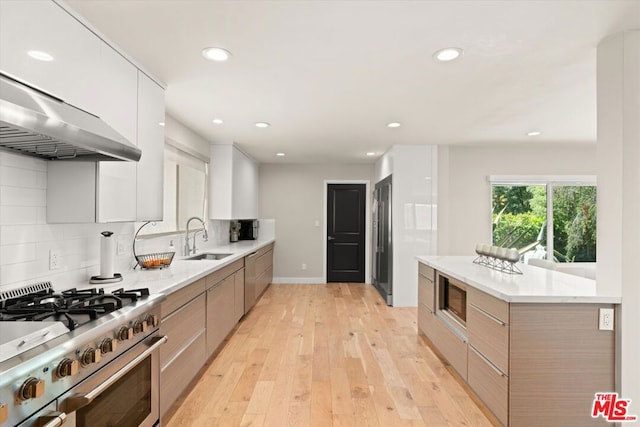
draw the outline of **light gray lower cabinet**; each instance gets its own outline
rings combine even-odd
[[[245,270],[244,268],[234,273],[234,318],[237,323],[244,314],[245,294]]]
[[[160,404],[161,416],[165,414],[198,373],[206,358],[205,351],[205,327],[206,309],[205,280],[201,279],[185,287],[171,295],[163,302],[161,308],[162,316],[160,333],[168,338],[167,343],[160,347]]]
[[[235,318],[235,275],[231,275],[216,284],[207,290],[206,341],[207,357],[211,356],[218,348],[237,322]]]
[[[161,419],[198,374],[205,363],[217,350],[245,313],[245,259],[243,258],[213,272],[207,276],[192,283],[169,295],[161,305],[161,319],[160,333],[168,337],[167,343],[160,347],[160,397]],[[271,261],[272,245],[266,250],[261,250],[260,255],[270,253],[263,261]],[[270,284],[272,267],[269,263],[263,268],[267,269],[265,277]]]
[[[262,255],[261,253],[256,261],[256,271],[257,275],[256,282],[256,298],[259,298],[265,290],[268,285],[272,282],[273,276],[273,249],[270,245]]]
[[[211,356],[219,347],[226,337],[233,329],[244,312],[244,282],[245,262],[243,258],[224,267],[206,277],[207,301],[206,326],[206,341],[207,357]]]

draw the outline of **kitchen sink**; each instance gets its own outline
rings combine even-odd
[[[233,254],[223,253],[202,253],[186,258],[186,260],[221,260]]]

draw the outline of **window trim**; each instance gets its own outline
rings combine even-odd
[[[546,241],[546,260],[553,262],[554,245],[553,238],[554,223],[553,216],[553,188],[563,186],[593,186],[597,188],[597,175],[488,175],[487,180],[490,185],[490,198],[493,198],[493,186],[533,186],[537,185],[546,187],[546,204],[547,210]],[[491,232],[492,237],[494,232]],[[490,227],[492,222],[490,220]]]
[[[597,175],[490,175],[486,178],[491,185],[536,185],[559,184],[565,186],[571,185],[578,186],[597,186]]]

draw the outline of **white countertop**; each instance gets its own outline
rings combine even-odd
[[[597,289],[595,280],[529,265],[518,263],[517,267],[524,273],[522,275],[510,274],[493,270],[487,267],[472,263],[475,257],[471,256],[417,256],[419,261],[469,285],[505,301],[516,303],[606,303],[617,304],[621,303],[621,295]]]
[[[242,241],[225,245],[206,248],[198,251],[198,253],[230,253],[231,255],[220,260],[186,260],[182,257],[176,256],[169,267],[161,269],[154,269],[129,271],[123,275],[123,281],[107,285],[99,285],[107,291],[122,288],[128,289],[149,288],[150,294],[161,294],[168,295],[193,282],[214,272],[219,269],[236,261],[275,241],[273,238],[268,240]]]

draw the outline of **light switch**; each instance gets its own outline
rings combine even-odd
[[[320,226],[320,222],[319,220],[315,220],[315,227],[319,227]]]

